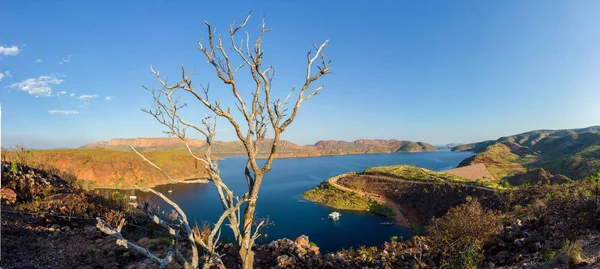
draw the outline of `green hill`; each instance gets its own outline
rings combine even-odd
[[[473,151],[478,154],[462,162],[460,166],[464,166],[475,163],[485,163],[492,174],[500,179],[515,175],[521,170],[515,169],[519,166],[529,170],[541,168],[553,174],[562,174],[572,179],[580,180],[600,171],[600,125],[586,128],[561,130],[538,130],[500,138],[494,141],[486,141],[458,146],[451,150],[456,151]]]

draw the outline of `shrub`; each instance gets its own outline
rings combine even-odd
[[[562,248],[563,253],[566,257],[569,268],[571,268],[575,267],[583,262],[585,258],[585,255],[582,248],[581,244],[575,241],[566,240],[563,245]]]
[[[559,223],[561,224],[555,226],[558,230],[565,238],[570,239],[576,238],[580,234],[587,229],[592,229],[598,227],[598,216],[596,212],[596,207],[595,198],[589,197],[576,193],[553,197],[546,202],[547,206],[545,212],[542,213],[546,223],[554,224]]]
[[[555,257],[556,255],[555,251],[552,249],[545,249],[542,253],[542,259],[545,261],[549,260]]]
[[[482,209],[480,203],[476,200],[471,200],[464,204],[449,210],[447,214],[441,218],[432,220],[431,224],[426,229],[429,242],[435,254],[439,255],[440,259],[444,261],[450,261],[456,265],[469,268],[480,262],[482,258],[482,247],[491,241],[492,237],[502,231],[501,217],[496,211],[489,211]]]
[[[17,161],[15,160],[14,159],[11,163],[11,167],[10,172],[14,175],[16,174],[18,170]]]

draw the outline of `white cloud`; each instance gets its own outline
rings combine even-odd
[[[11,45],[13,46],[9,47],[0,46],[0,56],[15,56],[19,53],[19,49],[17,46]]]
[[[16,88],[22,91],[28,92],[28,93],[37,97],[44,96],[50,96],[52,93],[51,85],[58,85],[64,81],[55,77],[49,76],[41,76],[38,78],[30,78],[17,83],[14,83],[8,86],[10,88]]]
[[[4,77],[12,77],[11,73],[8,71],[6,71],[3,73],[0,72],[0,81],[2,81]]]
[[[113,99],[109,96],[106,96],[105,99],[106,100],[110,100]]]
[[[34,62],[35,63],[42,63],[43,62],[41,58],[37,58]]]
[[[62,115],[68,115],[79,114],[79,111],[69,110],[52,110],[48,111],[49,114]]]
[[[72,93],[68,96],[73,97],[76,95],[73,93]]]
[[[97,97],[97,95],[82,95],[77,98],[81,100],[87,100],[85,101],[93,99]]]
[[[69,62],[71,58],[71,54],[70,56],[69,54],[67,58],[63,58],[62,60],[58,62],[58,64],[62,64],[61,65]]]
[[[65,91],[60,91],[56,93],[56,96],[59,96],[67,94],[67,92]]]

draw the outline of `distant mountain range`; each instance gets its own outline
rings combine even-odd
[[[485,163],[490,171],[498,179],[514,176],[526,170],[543,169],[553,174],[562,174],[572,179],[583,179],[600,171],[600,126],[594,126],[586,128],[558,130],[537,130],[511,136],[503,137],[498,139],[469,144],[461,145],[452,148],[453,151],[472,151],[478,154],[462,162],[460,166],[464,166],[475,163]],[[544,174],[544,171],[539,171],[535,174]]]
[[[450,144],[440,145],[436,145],[434,146],[438,149],[451,149],[457,147],[464,144],[459,143],[448,143]]]
[[[329,140],[323,141],[319,141],[313,145],[309,145],[301,146],[288,141],[280,141],[278,147],[278,153],[279,157],[299,157],[329,155],[360,154],[367,153],[421,152],[429,152],[437,150],[431,144],[420,142],[402,141],[393,139],[389,140],[373,139],[361,139],[352,142]],[[80,148],[102,148],[128,151],[130,145],[141,151],[169,150],[176,149],[184,149],[186,145],[177,138],[136,138],[134,139],[113,139],[109,141],[94,142],[85,145]],[[225,142],[215,141],[212,146],[212,152],[216,155],[241,154],[245,154],[245,150],[242,143],[238,141],[234,142]],[[202,151],[206,149],[206,142],[201,140],[189,139],[189,143],[190,147],[197,151]],[[259,154],[267,154],[273,140],[264,140],[259,145]]]

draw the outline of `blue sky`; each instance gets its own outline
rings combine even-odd
[[[277,67],[275,94],[285,96],[292,87],[303,83],[306,52],[316,43],[331,40],[324,53],[331,60],[332,73],[323,80],[328,85],[319,95],[303,104],[297,120],[285,133],[284,139],[303,145],[326,139],[351,140],[362,138],[404,139],[439,144],[453,142],[474,142],[541,128],[574,128],[600,124],[600,27],[599,1],[204,1],[174,1],[9,1],[0,8],[0,102],[2,106],[2,138],[4,146],[20,143],[33,148],[75,147],[94,141],[124,138],[162,136],[161,126],[139,109],[151,107],[151,96],[141,87],[157,85],[149,69],[150,64],[175,81],[182,64],[195,73],[192,77],[196,85],[212,82],[211,98],[234,107],[230,92],[218,81],[197,47],[196,42],[206,38],[206,29],[201,20],[208,19],[223,35],[234,20],[240,21],[250,9],[254,14],[246,28],[254,38],[264,15],[271,31],[264,40],[265,63]],[[236,140],[231,128],[220,120],[218,140]],[[200,119],[208,111],[194,108],[185,113],[189,120]],[[242,78],[242,93],[248,96],[252,85]],[[188,105],[200,105],[189,98]]]

